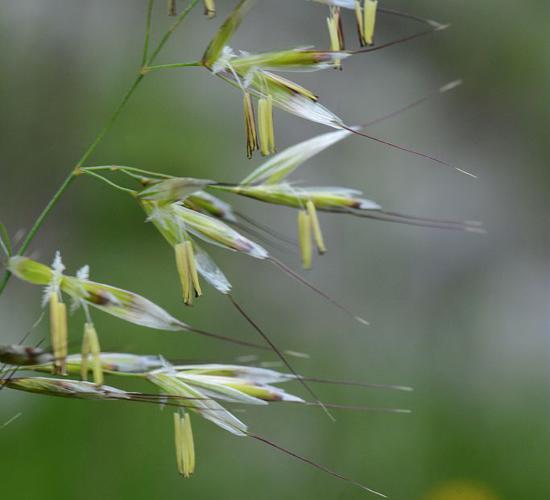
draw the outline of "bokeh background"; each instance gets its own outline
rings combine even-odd
[[[318,385],[317,390],[326,401],[411,408],[412,415],[340,413],[333,424],[318,409],[276,405],[240,413],[257,432],[390,495],[394,499],[445,500],[550,499],[550,452],[548,286],[549,133],[548,6],[546,1],[390,1],[384,5],[451,23],[452,29],[421,40],[346,61],[344,70],[296,76],[299,81],[318,92],[326,105],[350,123],[360,123],[395,109],[453,79],[464,78],[464,86],[370,130],[379,136],[429,152],[480,175],[478,180],[361,138],[349,138],[303,167],[297,176],[313,184],[355,186],[389,210],[436,217],[483,221],[489,233],[483,236],[334,216],[321,217],[329,248],[307,277],[370,320],[373,326],[363,328],[269,265],[213,248],[212,254],[234,283],[236,296],[280,345],[311,354],[310,360],[294,360],[297,369],[309,375],[413,385],[415,393],[400,393]],[[0,431],[0,488],[5,498],[108,499],[366,498],[364,493],[258,443],[234,437],[195,417],[198,470],[193,480],[183,480],[175,472],[171,412],[139,405],[49,399],[5,390],[0,395],[0,423],[21,411],[19,419]],[[13,235],[25,231],[98,131],[133,78],[140,61],[146,1],[1,0],[0,5],[0,217]],[[199,68],[150,73],[88,164],[123,164],[175,174],[238,181],[262,160],[245,159],[240,94]],[[32,255],[47,262],[59,248],[70,270],[88,262],[93,278],[142,293],[190,324],[251,340],[254,334],[224,298],[211,289],[191,310],[182,306],[171,251],[130,198],[91,179],[81,178],[72,187],[32,244]],[[325,7],[300,0],[260,0],[232,44],[248,51],[308,44],[326,47]],[[232,361],[250,352],[188,334],[156,333],[95,313],[104,349],[163,354],[176,359]],[[17,342],[40,313],[40,290],[13,280],[0,301],[1,343]],[[159,62],[196,60],[234,1],[219,0],[219,17],[208,22],[198,8],[169,43]],[[239,210],[291,237],[295,233],[295,211],[232,198]],[[322,127],[276,112],[276,130],[279,149],[324,131]],[[381,15],[377,40],[388,40],[419,29],[412,22]],[[157,36],[169,23],[163,2],[157,2],[154,24]],[[82,318],[78,313],[70,323],[76,350]],[[274,250],[274,254],[298,269],[298,256]],[[349,42],[356,43],[351,12],[345,19]],[[46,320],[32,334],[33,343],[48,334]]]

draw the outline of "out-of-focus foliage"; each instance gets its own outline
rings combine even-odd
[[[466,81],[462,88],[371,130],[375,134],[433,153],[480,175],[478,181],[360,138],[347,139],[303,168],[303,175],[317,184],[357,186],[388,209],[428,216],[483,220],[489,233],[483,236],[321,215],[328,251],[307,277],[366,315],[372,324],[366,331],[266,264],[215,249],[212,253],[233,282],[235,294],[282,346],[311,353],[311,359],[294,362],[306,374],[413,385],[415,393],[388,394],[322,386],[318,391],[325,400],[413,408],[413,415],[339,414],[334,425],[318,409],[279,405],[268,413],[262,408],[248,410],[246,417],[253,429],[359,479],[399,500],[549,499],[550,424],[548,371],[549,181],[548,5],[545,1],[394,1],[386,5],[452,23],[452,29],[405,45],[343,61],[344,71],[327,71],[298,78],[348,123],[363,123],[460,76]],[[362,493],[257,444],[230,436],[203,421],[196,423],[198,469],[192,481],[179,478],[173,461],[171,412],[128,404],[56,400],[5,392],[0,393],[0,424],[21,410],[22,416],[0,431],[2,492],[6,497],[55,499],[136,498],[364,498]],[[3,0],[0,4],[0,174],[0,214],[11,235],[28,226],[96,133],[125,90],[139,64],[145,13],[145,1]],[[260,163],[245,158],[239,93],[203,70],[193,69],[151,73],[92,160],[94,164],[119,163],[184,176],[239,181]],[[70,270],[88,262],[98,282],[114,283],[147,296],[186,322],[253,340],[252,333],[221,295],[211,293],[184,310],[171,251],[134,202],[86,177],[76,181],[32,246],[33,257],[48,262],[59,248]],[[263,0],[244,22],[234,45],[254,51],[313,43],[320,48],[328,46],[324,6],[293,0]],[[103,315],[96,318],[104,350],[162,353],[177,359],[232,362],[245,351],[183,333],[153,334]],[[40,291],[13,280],[0,302],[1,343],[17,342],[39,314]],[[234,1],[218,0],[219,17],[210,22],[196,10],[158,63],[197,59]],[[295,211],[233,198],[237,207],[290,236],[295,230]],[[323,131],[321,127],[275,112],[277,143],[280,149]],[[381,16],[377,42],[414,29],[407,21]],[[272,252],[298,269],[299,255]],[[32,334],[35,341],[48,334],[45,321]],[[70,329],[77,350],[81,317]],[[467,484],[470,492],[457,498],[452,487]],[[169,22],[158,5],[156,25]],[[349,32],[353,33],[353,16],[345,16]]]

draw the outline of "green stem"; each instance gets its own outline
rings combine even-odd
[[[134,196],[138,193],[136,191],[123,187],[115,183],[103,176],[92,171],[87,170],[85,169],[81,169],[82,173],[86,175],[89,175],[98,179],[114,188],[123,192],[125,192],[133,196]]]
[[[110,171],[115,172],[119,171],[123,172],[127,171],[163,178],[173,178],[173,176],[156,172],[146,170],[138,168],[125,166],[113,165],[109,165],[103,166],[82,167],[82,170],[97,171]]]
[[[95,150],[106,134],[111,128],[134,92],[145,76],[145,73],[139,73],[123,97],[121,101],[107,122],[90,145],[66,178],[61,186],[50,200],[33,225],[17,252],[18,255],[22,255],[27,249],[51,211],[77,175],[81,173],[80,168],[88,159]],[[191,0],[185,10],[181,12],[173,24],[164,35],[150,57],[146,62],[146,66],[150,64],[154,61],[180,24],[197,4],[201,0]],[[3,292],[11,276],[10,271],[5,271],[4,275],[0,284],[0,295]]]
[[[70,175],[68,176],[60,187],[50,200],[33,225],[31,229],[22,243],[17,253],[17,254],[22,255],[28,248],[32,240],[40,228],[50,212],[76,177],[76,171],[72,171]],[[10,272],[6,270],[0,283],[0,294],[3,292],[11,276]]]
[[[154,0],[148,0],[146,28],[144,44],[142,62],[142,67],[147,62],[149,46],[151,27],[152,12],[153,8]]]
[[[146,64],[147,66],[151,64],[156,58],[164,46],[170,38],[181,23],[190,12],[197,4],[201,0],[190,0],[188,5],[178,16],[173,24],[164,35],[156,48],[149,59]]]
[[[190,62],[175,63],[158,65],[148,66],[143,67],[143,71],[147,73],[153,71],[164,69],[168,69],[188,67],[197,67],[202,66],[202,61],[194,61]]]
[[[118,117],[126,105],[133,93],[141,82],[145,75],[139,74],[135,79],[123,97],[121,101],[105,125],[85,152],[76,165],[77,168],[82,166],[89,158],[107,133],[111,128]]]

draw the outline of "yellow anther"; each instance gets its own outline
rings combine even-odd
[[[316,245],[320,254],[326,253],[326,249],[318,217],[314,203],[309,199],[306,204],[306,208],[311,221],[311,225]]]
[[[184,303],[188,305],[192,304],[192,297],[191,288],[192,286],[189,265],[189,260],[187,256],[187,247],[185,242],[175,245],[175,250],[176,264],[182,288]]]
[[[188,478],[194,473],[195,467],[195,456],[194,443],[189,413],[182,416],[177,411],[174,415],[175,442],[177,466],[180,474],[187,478]]]
[[[267,97],[263,97],[259,99],[258,109],[259,125],[259,130],[260,148],[262,155],[266,156],[275,152],[275,145],[273,121],[273,113],[272,96],[268,95]]]
[[[331,7],[330,15],[327,19],[327,24],[329,32],[330,42],[330,46],[332,51],[337,52],[344,50],[344,41],[342,28],[341,23],[340,7]],[[335,57],[334,62],[335,68],[341,69],[341,60]]]
[[[81,358],[80,373],[82,381],[87,381],[88,377],[90,346],[90,341],[87,329],[87,322],[84,326],[84,330],[81,349]]]
[[[210,18],[214,17],[216,15],[216,11],[215,0],[204,0],[204,9],[205,15],[206,15]]]
[[[50,331],[52,348],[54,356],[54,373],[59,374],[64,374],[65,370],[67,351],[67,317],[66,306],[60,301],[57,293],[53,292],[50,296],[49,304],[50,314]]]
[[[167,0],[168,4],[168,15],[171,16],[175,16],[177,15],[176,0]]]
[[[176,264],[182,288],[184,304],[191,305],[194,296],[201,296],[202,294],[199,278],[196,267],[192,243],[191,241],[186,241],[176,245],[175,248]]]
[[[312,256],[311,233],[311,219],[308,213],[305,211],[300,210],[298,213],[298,239],[301,252],[302,264],[304,269],[310,269],[312,264]]]
[[[103,373],[101,361],[101,352],[98,335],[93,324],[91,323],[86,323],[84,327],[84,333],[82,351],[82,356],[81,375],[84,380],[87,380],[88,362],[88,357],[91,353],[92,361],[92,367],[94,383],[98,386],[103,385]]]
[[[195,260],[194,256],[193,245],[191,241],[186,241],[185,244],[187,248],[186,254],[188,261],[188,266],[190,273],[191,281],[192,286],[197,297],[201,296],[202,294],[199,277],[197,271]]]
[[[359,36],[359,41],[361,46],[364,46],[366,43],[364,35],[364,27],[363,10],[361,6],[361,0],[355,0],[355,14],[358,34]]]
[[[250,94],[246,92],[243,98],[243,105],[244,111],[245,123],[247,146],[247,157],[250,159],[252,156],[254,151],[258,149],[258,142],[256,130],[256,126],[254,114],[254,110]]]
[[[363,34],[366,44],[372,45],[374,40],[374,34],[377,8],[378,0],[365,0],[364,9],[363,30]]]

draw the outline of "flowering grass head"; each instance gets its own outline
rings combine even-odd
[[[190,0],[179,14],[176,0],[168,0],[168,12],[176,19],[151,50],[154,1],[148,0],[143,57],[135,80],[107,123],[74,166],[68,176],[37,219],[15,252],[4,225],[0,223],[0,249],[7,257],[7,270],[0,284],[1,294],[12,274],[26,282],[44,287],[44,305],[49,309],[51,350],[21,346],[0,346],[0,387],[51,396],[99,401],[129,401],[176,407],[173,419],[177,469],[182,476],[189,477],[195,472],[195,443],[190,417],[195,413],[236,436],[253,438],[331,475],[379,496],[384,495],[250,431],[247,424],[233,413],[231,404],[265,406],[270,403],[281,402],[326,408],[369,410],[374,408],[322,403],[308,383],[362,384],[302,376],[287,362],[286,351],[280,350],[232,295],[232,284],[200,244],[205,243],[271,263],[364,325],[368,323],[270,254],[243,221],[256,228],[247,217],[209,191],[217,189],[271,204],[297,209],[298,238],[303,268],[311,268],[314,248],[321,254],[327,250],[317,212],[339,213],[414,224],[475,230],[475,225],[427,219],[384,211],[378,204],[363,197],[360,190],[341,187],[315,187],[286,180],[303,163],[353,133],[448,166],[443,160],[365,134],[362,126],[351,127],[321,103],[314,92],[281,74],[319,71],[334,68],[342,69],[342,61],[352,56],[395,45],[444,28],[439,23],[378,7],[378,0],[315,0],[328,6],[329,50],[320,50],[309,46],[250,52],[232,49],[229,43],[255,1],[241,0],[216,32],[200,61],[155,65],[155,60],[174,32],[195,6],[202,4],[208,18],[216,14],[215,0]],[[266,343],[260,345],[193,328],[144,297],[116,286],[90,281],[88,265],[73,275],[67,272],[58,252],[51,267],[24,256],[41,226],[68,187],[79,177],[92,177],[138,201],[150,220],[173,249],[184,302],[188,306],[203,293],[202,279],[227,296],[233,306]],[[199,66],[242,91],[248,158],[256,151],[273,156],[236,185],[112,165],[86,166],[93,152],[116,120],[139,84],[153,70]],[[291,373],[233,364],[172,364],[161,356],[101,352],[100,340],[91,315],[96,309],[136,325],[167,331],[189,331],[248,347],[263,349],[275,353]],[[274,109],[279,109],[335,130],[276,153]],[[427,24],[430,29],[373,47],[378,16],[381,11]],[[81,353],[68,354],[67,297],[84,315]],[[346,9],[355,13],[361,48],[346,50],[342,19]],[[151,383],[159,392],[154,394],[128,391],[104,384],[105,376]],[[309,401],[280,388],[280,382],[298,381],[310,395]],[[112,173],[140,182],[140,189],[130,189],[111,179]],[[58,375],[14,377],[16,372],[25,370]],[[373,385],[409,391],[410,387]],[[400,409],[376,409],[404,414]],[[261,234],[275,235],[270,227]]]

